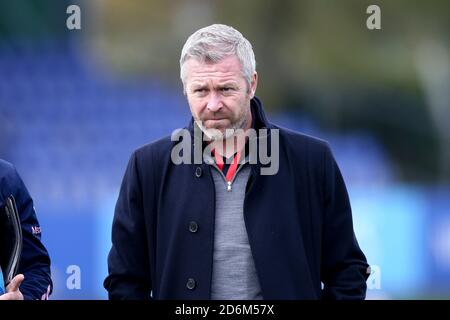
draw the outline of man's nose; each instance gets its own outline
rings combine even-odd
[[[221,109],[222,105],[222,103],[218,94],[214,92],[210,92],[212,93],[209,95],[208,105],[207,103],[207,109],[212,112],[216,112]]]

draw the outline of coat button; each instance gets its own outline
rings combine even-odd
[[[196,233],[198,230],[198,225],[195,221],[191,221],[189,224],[189,231],[193,233]]]
[[[202,169],[201,167],[197,167],[195,171],[195,175],[198,179],[199,178],[202,176]]]
[[[189,290],[193,290],[196,286],[196,281],[194,279],[190,278],[189,278],[186,284],[186,286]]]

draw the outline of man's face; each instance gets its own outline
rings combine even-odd
[[[215,140],[230,137],[230,132],[225,129],[248,129],[251,125],[250,99],[253,98],[256,89],[257,79],[255,72],[252,83],[249,89],[245,79],[241,71],[241,64],[236,56],[230,56],[217,63],[200,62],[194,59],[190,59],[185,62],[186,79],[185,88],[188,101],[193,117],[208,138]]]

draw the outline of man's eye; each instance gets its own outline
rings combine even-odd
[[[194,92],[197,93],[204,93],[206,90],[202,88],[198,88],[200,89],[195,89]]]
[[[234,89],[230,87],[225,87],[221,89],[223,90],[222,91],[226,92],[231,91]]]

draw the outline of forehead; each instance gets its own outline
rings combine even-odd
[[[187,81],[198,82],[208,81],[213,80],[220,81],[235,80],[244,79],[242,73],[241,68],[241,64],[236,56],[231,56],[223,59],[217,63],[207,62],[200,61],[192,58],[185,62],[186,74]]]

